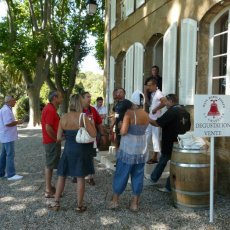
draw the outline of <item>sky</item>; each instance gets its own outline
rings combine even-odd
[[[99,66],[93,54],[95,53],[95,49],[92,49],[90,53],[87,55],[83,61],[80,66],[81,72],[86,72],[88,71],[99,74],[103,74],[103,71]],[[2,16],[6,15],[6,7],[5,3],[0,0],[0,16]],[[92,48],[95,43],[95,38],[91,36],[90,35],[88,41],[90,45]]]

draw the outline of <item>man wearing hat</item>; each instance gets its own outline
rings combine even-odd
[[[14,107],[16,103],[16,101],[13,96],[6,96],[4,100],[5,102],[4,106],[0,109],[0,141],[2,144],[2,149],[0,157],[0,177],[7,177],[8,180],[19,180],[23,178],[23,176],[17,175],[15,170],[14,159],[15,152],[14,147],[14,142],[18,139],[17,126],[18,125],[23,123],[23,121],[21,120],[16,120],[12,111],[12,107]]]

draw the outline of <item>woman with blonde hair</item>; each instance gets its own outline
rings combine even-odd
[[[96,137],[96,130],[92,119],[91,122],[84,113],[82,117],[81,115],[83,109],[80,95],[74,94],[70,99],[70,111],[61,117],[58,130],[57,138],[57,142],[61,142],[64,136],[65,140],[66,140],[63,153],[59,162],[58,168],[57,172],[58,178],[55,196],[55,201],[48,208],[52,210],[58,211],[60,208],[60,198],[65,186],[66,177],[69,176],[73,177],[77,177],[77,203],[76,212],[84,212],[87,208],[83,206],[83,202],[85,186],[85,176],[94,173],[94,167],[91,158],[91,154],[93,146],[93,143],[81,144],[83,143],[77,143],[75,139],[77,133],[80,127],[84,126],[83,119],[85,120],[85,127],[91,137]]]

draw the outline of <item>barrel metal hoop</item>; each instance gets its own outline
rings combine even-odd
[[[205,149],[189,149],[181,148],[173,147],[173,151],[176,152],[184,153],[197,154],[207,153],[208,151]]]
[[[170,163],[173,165],[181,167],[194,168],[209,168],[210,166],[210,164],[194,164],[186,163],[182,163],[171,161]]]
[[[202,204],[194,205],[188,204],[184,204],[180,202],[176,201],[174,201],[174,204],[179,208],[183,208],[188,209],[186,208],[197,209],[204,209],[208,208],[209,204],[205,204],[201,205]]]
[[[208,192],[189,192],[176,189],[172,188],[172,191],[178,193],[185,195],[198,196],[205,195],[209,195],[210,194],[209,190]]]

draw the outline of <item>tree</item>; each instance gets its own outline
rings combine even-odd
[[[91,95],[92,96],[91,101],[92,104],[95,104],[96,100],[97,97],[102,96],[103,96],[103,76],[99,74],[95,74],[91,72],[85,72],[87,73],[82,73],[78,75],[76,83],[78,87],[78,88],[82,87],[81,91],[89,92]]]
[[[0,98],[3,100],[0,100],[0,105],[2,105],[4,97],[7,95],[13,95],[17,100],[26,94],[25,93],[26,89],[25,88],[25,84],[22,78],[19,73],[17,73],[11,72],[11,70],[6,68],[5,69],[1,60],[0,63]]]
[[[51,20],[50,16],[51,6],[51,1],[46,0],[44,4],[42,0],[32,4],[32,0],[26,1],[18,1],[6,0],[8,8],[8,16],[1,23],[0,40],[1,38],[0,50],[5,65],[14,72],[20,72],[26,85],[26,90],[29,97],[30,109],[30,124],[35,125],[40,123],[40,108],[39,97],[40,89],[49,71],[49,67],[51,55],[48,51],[48,38],[47,40],[48,29]]]
[[[61,4],[55,6],[55,12],[59,14],[59,16],[52,15],[53,20],[52,24],[50,40],[51,47],[52,59],[51,74],[47,78],[47,83],[50,88],[57,88],[62,94],[64,99],[61,108],[61,112],[67,112],[69,97],[73,90],[75,83],[76,77],[79,71],[78,67],[83,58],[87,55],[90,49],[87,45],[87,35],[90,31],[91,26],[93,22],[93,17],[86,14],[86,1],[66,1]]]
[[[88,32],[93,32],[94,25],[97,15],[93,17],[86,14],[86,0],[55,0],[57,1],[46,0],[34,1],[6,0],[8,8],[8,16],[0,24],[0,39],[3,43],[0,43],[0,49],[5,65],[9,67],[16,72],[19,70],[26,84],[27,93],[29,97],[30,109],[30,124],[35,125],[40,123],[40,114],[39,95],[41,87],[45,80],[51,89],[58,89],[63,94],[64,100],[62,111],[65,112],[67,109],[67,103],[69,96],[72,92],[78,71],[78,66],[82,59],[89,51],[86,41]],[[94,29],[94,34],[98,33]],[[103,19],[99,22],[103,23]],[[53,65],[50,67],[50,62]]]
[[[102,69],[104,68],[104,35],[105,27],[104,23],[105,9],[105,0],[99,0],[97,1],[98,5],[98,9],[97,13],[94,17],[94,21],[92,24],[91,29],[92,33],[96,38],[96,43],[95,50],[96,48],[95,56],[97,61]]]

